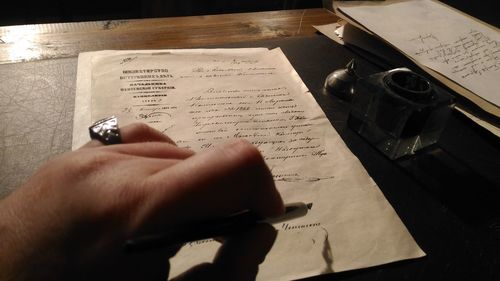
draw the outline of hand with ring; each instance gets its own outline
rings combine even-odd
[[[106,146],[102,140],[92,140],[77,150],[63,154],[47,162],[23,185],[0,202],[0,280],[150,280],[154,278],[165,280],[169,272],[168,259],[174,255],[178,247],[166,247],[146,252],[129,254],[123,252],[123,244],[129,238],[157,232],[191,222],[225,216],[246,209],[251,210],[265,217],[281,215],[284,209],[282,200],[274,185],[271,174],[258,150],[245,140],[233,140],[207,151],[196,153],[188,149],[177,147],[170,138],[144,124],[132,124],[119,129],[120,141]],[[199,265],[182,275],[183,280],[208,279],[244,280],[254,278],[259,264],[269,250],[275,238],[275,230],[270,226],[262,226],[232,237],[225,237],[217,255],[212,263]]]

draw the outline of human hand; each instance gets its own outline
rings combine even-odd
[[[265,217],[281,215],[284,210],[281,198],[275,187],[270,173],[257,149],[242,139],[229,142],[211,150],[196,154],[189,150],[177,147],[169,138],[145,125],[134,124],[121,128],[123,144],[105,146],[94,140],[78,150],[64,154],[46,163],[22,186],[12,194],[0,202],[0,280],[105,279],[109,278],[131,280],[165,279],[168,273],[167,259],[175,254],[176,249],[168,248],[132,255],[123,253],[123,243],[129,238],[162,231],[186,223],[228,215],[244,209],[249,209]],[[239,258],[232,249],[240,247],[247,251],[246,263],[256,267],[270,248],[275,234],[267,226],[239,236],[245,243],[234,242],[238,237],[230,238],[222,247],[213,265],[201,265],[185,275],[186,278],[196,276],[200,272],[215,274],[221,266],[234,268]],[[251,242],[257,242],[265,247],[256,251]],[[234,260],[228,264],[228,257]],[[248,259],[253,259],[257,262],[251,263]]]

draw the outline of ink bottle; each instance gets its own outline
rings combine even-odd
[[[453,96],[434,85],[424,77],[405,68],[399,68],[384,72],[373,74],[367,77],[358,79],[355,85],[355,94],[352,101],[348,122],[349,126],[389,158],[394,159],[413,154],[420,149],[436,143],[446,125],[447,120],[454,106]]]

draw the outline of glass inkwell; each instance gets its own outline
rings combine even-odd
[[[445,127],[448,118],[454,105],[453,97],[448,93],[437,87],[424,77],[405,68],[399,68],[384,72],[373,74],[364,78],[359,78],[353,85],[354,94],[352,98],[351,109],[348,121],[348,125],[389,158],[394,159],[413,154],[420,149],[436,143],[439,139],[441,133]]]

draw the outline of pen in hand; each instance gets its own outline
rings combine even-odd
[[[285,214],[279,217],[266,219],[251,211],[246,210],[227,217],[217,219],[213,219],[186,226],[163,233],[142,236],[127,240],[124,246],[125,251],[130,253],[143,251],[169,245],[173,245],[221,236],[225,236],[244,231],[259,223],[267,223],[271,224],[292,219],[306,215],[308,211],[311,207],[312,203],[306,204],[301,202],[299,203],[291,203],[285,205]]]

